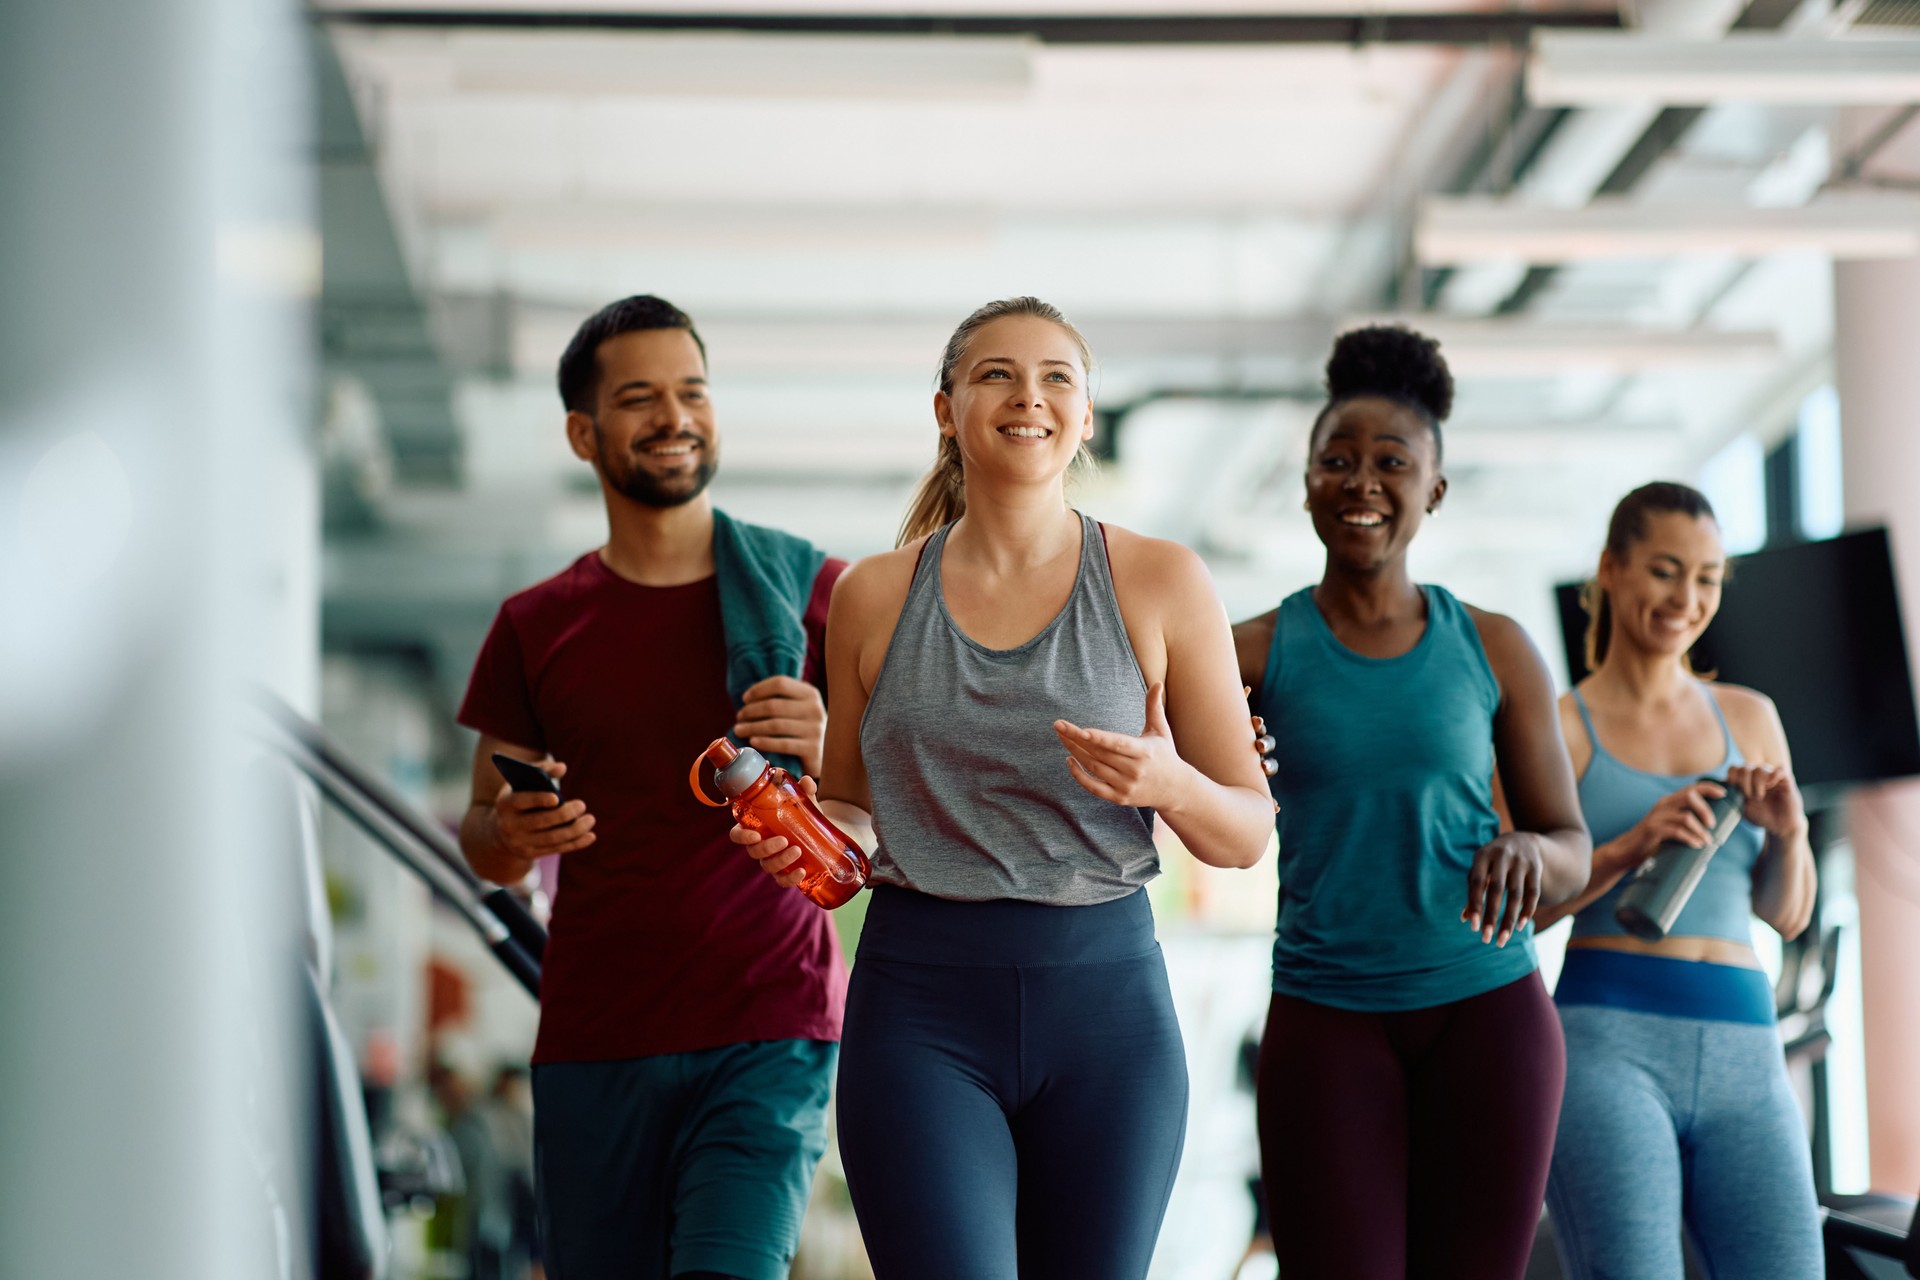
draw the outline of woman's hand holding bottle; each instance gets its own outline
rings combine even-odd
[[[1790,770],[1784,766],[1763,763],[1735,766],[1729,770],[1728,784],[1743,793],[1745,818],[1778,839],[1791,839],[1806,832],[1807,821],[1803,800]]]
[[[767,835],[737,822],[727,833],[732,842],[743,847],[750,857],[782,887],[797,887],[806,877],[805,869],[797,865],[802,860],[802,852],[783,836]],[[811,776],[802,776],[796,783],[809,799],[817,798],[817,784]]]
[[[1635,826],[1622,837],[1596,849],[1596,862],[1605,861],[1605,869],[1616,876],[1627,874],[1652,857],[1665,843],[1676,842],[1700,849],[1710,842],[1714,818],[1711,802],[1727,794],[1724,785],[1708,780],[1701,780],[1662,797]]]
[[[785,769],[771,765],[757,749],[736,747],[727,737],[715,739],[692,764],[688,782],[698,801],[711,807],[730,807],[736,821],[729,838],[742,845],[785,887],[797,887],[821,907],[829,910],[844,904],[863,887],[872,870],[865,850],[834,826],[813,801],[818,788],[809,776],[795,782]],[[726,799],[711,800],[701,782],[702,767],[712,766],[712,781]]]

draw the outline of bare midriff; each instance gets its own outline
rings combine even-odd
[[[1671,936],[1656,942],[1625,936],[1598,936],[1570,939],[1567,944],[1568,949],[1585,948],[1608,950],[1667,958],[1736,966],[1757,969],[1761,968],[1757,954],[1750,944],[1728,939],[1691,936]]]

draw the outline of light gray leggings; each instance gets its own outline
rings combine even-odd
[[[1547,1196],[1565,1272],[1571,1280],[1675,1280],[1682,1275],[1682,1217],[1708,1275],[1718,1280],[1805,1280],[1825,1274],[1806,1132],[1786,1075],[1775,1027],[1659,1015],[1599,1005],[1561,1006],[1568,1067]]]

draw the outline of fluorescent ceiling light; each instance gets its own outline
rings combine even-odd
[[[747,207],[716,205],[667,206],[583,201],[565,202],[521,202],[497,211],[487,224],[494,243],[509,251],[644,252],[670,246],[676,252],[709,251],[810,253],[840,251],[953,253],[985,251],[992,243],[997,221],[984,209],[951,206],[906,210],[890,207]]]
[[[1587,106],[1634,103],[1702,105],[1726,100],[1771,104],[1880,105],[1920,100],[1920,38],[1814,38],[1736,31],[1716,40],[1675,39],[1635,34],[1539,31],[1535,36],[1526,74],[1527,97],[1535,106]]]
[[[1592,423],[1547,425],[1521,429],[1477,429],[1470,424],[1450,424],[1446,438],[1446,461],[1453,465],[1495,468],[1553,466],[1588,468],[1607,465],[1644,466],[1654,463],[1684,443],[1685,437],[1677,425]]]
[[[1630,374],[1717,364],[1762,362],[1779,358],[1781,348],[1777,336],[1769,331],[1666,331],[1618,326],[1573,326],[1502,320],[1474,320],[1435,315],[1356,317],[1342,329],[1368,323],[1403,324],[1439,341],[1452,372],[1471,377],[1549,377],[1576,372]]]
[[[1023,97],[1031,87],[1034,41],[1024,37],[835,36],[787,35],[772,37],[731,33],[517,32],[465,31],[450,39],[454,87],[469,92],[645,96],[793,98],[1006,99]]]
[[[1787,252],[1813,252],[1844,260],[1902,258],[1920,254],[1920,197],[1879,193],[1827,197],[1797,208],[1761,208],[1721,205],[1646,205],[1622,199],[1597,200],[1582,208],[1544,208],[1485,198],[1430,198],[1423,201],[1415,233],[1415,250],[1422,264],[1435,265],[1487,261],[1518,261],[1537,264],[1613,259],[1651,259],[1696,254],[1759,256]]]

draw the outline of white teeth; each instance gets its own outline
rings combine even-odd
[[[676,456],[690,453],[694,451],[694,446],[685,444],[680,445],[652,447],[645,451],[651,456]]]
[[[1374,527],[1384,523],[1383,518],[1376,513],[1349,513],[1341,517],[1342,521],[1350,525],[1365,527]]]
[[[1039,427],[1009,426],[1001,429],[1005,434],[1017,438],[1046,438],[1051,434],[1048,429]]]

